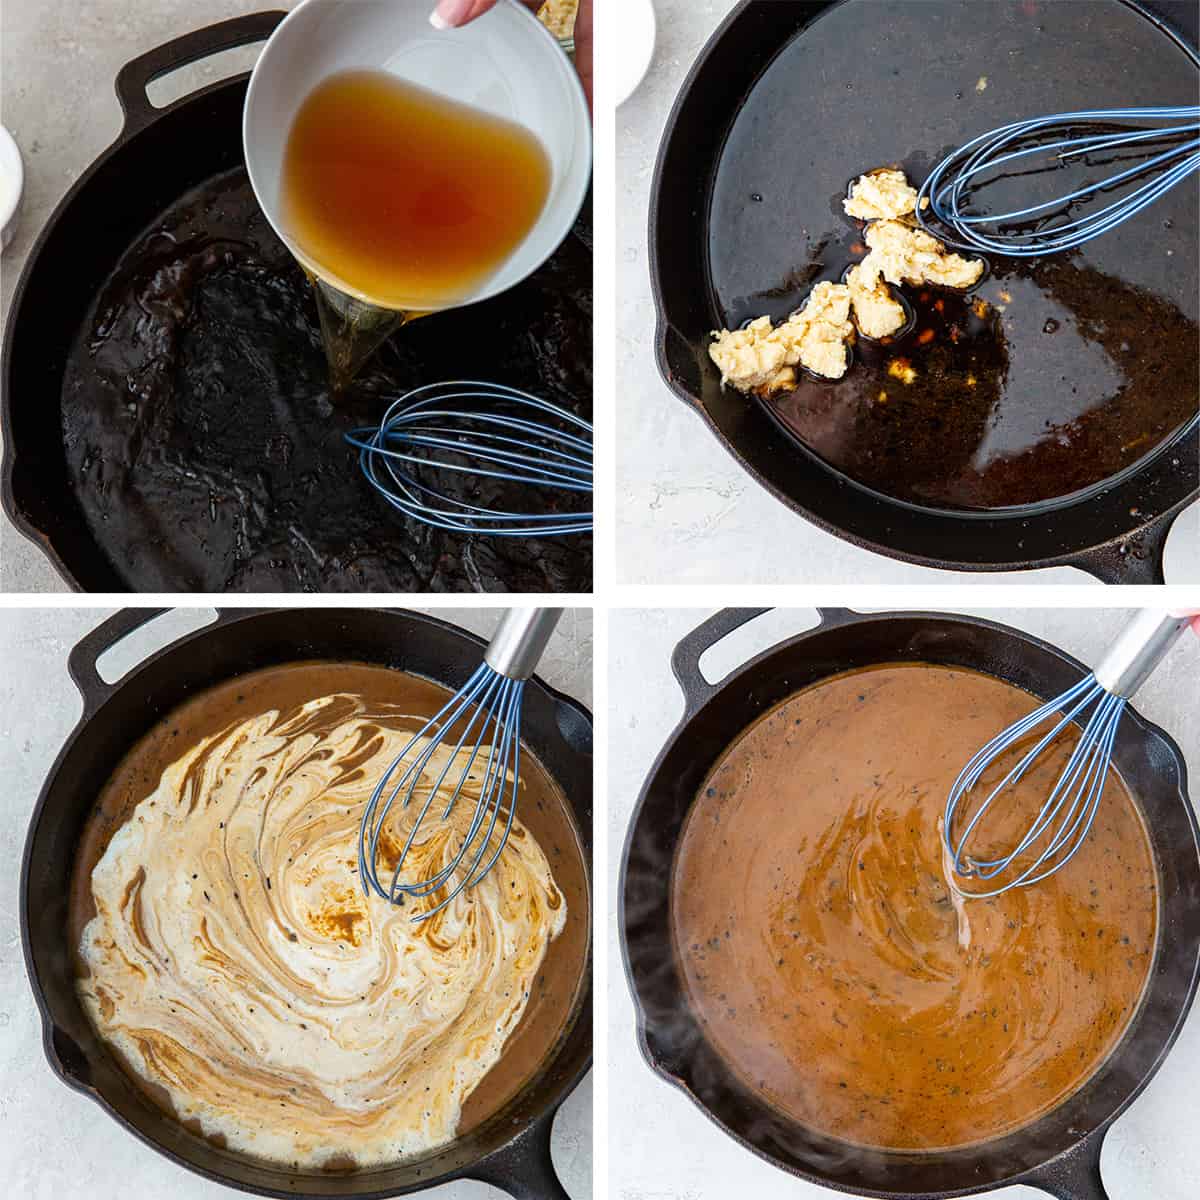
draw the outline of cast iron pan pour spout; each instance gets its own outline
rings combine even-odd
[[[670,867],[690,804],[719,751],[782,699],[828,675],[890,661],[917,660],[982,670],[1043,697],[1056,695],[1088,674],[1083,664],[1043,641],[987,620],[934,613],[861,614],[849,609],[818,609],[818,625],[759,654],[713,684],[699,671],[706,650],[767,609],[720,610],[679,641],[670,660],[684,696],[684,714],[647,776],[628,829],[619,885],[623,961],[637,1012],[639,1048],[653,1071],[686,1094],[724,1133],[782,1171],[853,1194],[909,1200],[941,1200],[1023,1182],[1061,1200],[1109,1200],[1100,1175],[1101,1146],[1108,1129],[1146,1085],[1165,1057],[1186,1018],[1200,977],[1200,830],[1187,796],[1186,765],[1174,741],[1130,708],[1131,724],[1118,734],[1114,761],[1143,806],[1160,876],[1161,924],[1171,935],[1160,940],[1146,994],[1122,1041],[1083,1088],[1029,1126],[977,1146],[928,1154],[848,1154],[846,1145],[791,1122],[748,1091],[708,1044],[691,1011],[672,950],[669,913]]]
[[[556,1175],[551,1153],[552,1124],[562,1102],[590,1067],[590,994],[545,1071],[513,1105],[502,1126],[492,1119],[428,1160],[364,1174],[293,1175],[203,1146],[157,1109],[152,1114],[102,1050],[84,1048],[94,1035],[81,1011],[62,944],[72,851],[95,796],[75,782],[105,777],[134,739],[190,694],[240,672],[303,657],[398,663],[445,686],[458,687],[478,664],[486,647],[484,640],[430,616],[394,610],[277,610],[253,608],[218,609],[214,621],[153,653],[115,682],[106,682],[96,664],[108,649],[167,610],[138,608],[119,611],[81,638],[68,655],[67,668],[84,704],[80,721],[51,769],[30,824],[21,873],[22,935],[27,971],[42,1018],[44,1050],[52,1070],[67,1085],[92,1097],[127,1130],[170,1160],[216,1182],[266,1196],[382,1200],[463,1178],[491,1184],[517,1200],[572,1200]],[[531,683],[523,729],[567,792],[585,796],[592,750],[590,715],[580,705],[534,678]],[[589,854],[590,803],[580,798],[575,813]]]

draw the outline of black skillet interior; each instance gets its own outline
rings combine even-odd
[[[981,323],[968,312],[959,324],[979,334],[978,389],[939,384],[914,403],[925,379],[943,376],[949,347],[943,330],[927,349],[908,337],[899,348],[920,370],[912,390],[886,375],[887,351],[864,344],[865,359],[839,384],[808,382],[768,411],[734,391],[723,391],[706,351],[709,330],[766,312],[778,319],[796,307],[817,280],[840,276],[859,231],[839,210],[848,182],[858,171],[901,160],[915,180],[939,154],[967,137],[1020,115],[1094,105],[1196,102],[1196,62],[1175,40],[1124,0],[890,3],[856,0],[835,4],[772,0],[739,5],[694,66],[664,135],[651,211],[651,261],[660,322],[660,368],[677,393],[695,405],[728,449],[783,502],[859,545],[934,565],[974,568],[1039,565],[1099,547],[1082,565],[1109,579],[1152,579],[1171,517],[1200,484],[1200,454],[1195,425],[1119,483],[1054,510],[952,511],[947,496],[1030,497],[1083,486],[1097,471],[1128,470],[1155,439],[1132,445],[1150,427],[1164,434],[1195,414],[1196,190],[1183,185],[1153,210],[1074,254],[1027,269],[1001,263],[980,290],[1007,312]],[[1160,7],[1195,40],[1195,6],[1167,2]],[[910,485],[926,491],[921,508],[886,498]],[[789,420],[819,452],[849,473],[832,470],[786,429]],[[970,465],[975,449],[990,464],[980,479]],[[1000,323],[1008,343],[980,335]],[[1121,387],[1121,403],[1097,403]],[[1002,383],[1005,400],[988,409]],[[850,483],[851,474],[880,490]]]
[[[826,609],[817,628],[761,653],[714,687],[698,672],[699,657],[710,645],[763,610],[731,609],[720,612],[679,643],[672,662],[685,695],[685,715],[648,775],[629,829],[622,871],[620,916],[626,967],[638,1012],[641,1047],[651,1067],[693,1099],[710,1118],[742,1145],[789,1172],[832,1187],[865,1195],[920,1197],[963,1194],[1021,1180],[1070,1200],[1105,1200],[1098,1169],[1101,1142],[1107,1127],[1149,1080],[1170,1047],[1191,1004],[1200,968],[1200,851],[1181,753],[1168,736],[1130,709],[1118,735],[1114,761],[1145,814],[1160,874],[1162,902],[1160,936],[1148,993],[1126,1036],[1101,1070],[1074,1096],[1028,1128],[978,1147],[934,1155],[869,1153],[814,1133],[786,1119],[744,1087],[707,1043],[690,1013],[673,954],[669,917],[670,876],[678,836],[696,791],[714,762],[741,730],[789,694],[829,674],[879,662],[913,660],[965,666],[988,672],[1042,696],[1054,696],[1078,680],[1086,669],[1056,648],[1015,630],[975,618],[919,613],[862,614]]]
[[[124,610],[85,637],[71,653],[69,668],[84,697],[84,714],[50,771],[29,828],[22,873],[22,931],[28,972],[43,1018],[45,1048],[52,1067],[65,1083],[93,1097],[127,1129],[172,1160],[211,1179],[260,1194],[281,1197],[353,1197],[370,1200],[417,1191],[458,1176],[486,1181],[523,1200],[568,1200],[549,1159],[550,1131],[555,1111],[588,1069],[591,1054],[590,971],[571,1023],[540,1073],[501,1112],[433,1156],[389,1169],[344,1175],[288,1172],[226,1152],[191,1133],[146,1100],[107,1053],[77,1002],[65,935],[68,886],[76,844],[100,787],[135,739],[195,691],[263,666],[301,659],[366,661],[399,668],[457,689],[478,666],[485,643],[465,631],[421,614],[378,610],[232,610],[219,614],[217,622],[154,654],[116,685],[106,685],[95,672],[95,660],[105,649],[156,614],[153,609]],[[591,856],[591,716],[582,706],[534,679],[522,712],[522,737],[570,800],[587,864]]]
[[[438,379],[479,378],[519,387],[591,417],[591,234],[588,208],[548,263],[502,297],[415,322],[392,338],[354,388],[335,402],[330,395],[311,288],[258,209],[242,165],[241,119],[247,76],[226,80],[157,111],[146,102],[145,83],[187,61],[267,36],[282,14],[264,13],[234,19],[182,38],[128,64],[117,80],[127,124],[118,141],[67,196],[35,247],[14,300],[4,349],[4,503],[16,526],[36,540],[72,585],[91,591],[588,591],[591,585],[591,537],[487,538],[442,532],[396,512],[370,488],[343,433],[381,418],[389,395]],[[437,483],[459,498],[520,511],[546,499],[505,481],[443,473]]]

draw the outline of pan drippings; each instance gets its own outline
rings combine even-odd
[[[490,1098],[493,1104],[525,1078],[531,1064],[525,1048],[506,1071],[507,1047],[528,1014],[546,1052],[570,1005],[579,973],[558,980],[551,1000],[542,974],[551,945],[587,916],[576,909],[579,876],[566,864],[566,891],[555,881],[563,859],[564,814],[546,822],[543,776],[521,798],[534,820],[519,820],[492,873],[431,920],[413,925],[413,903],[432,908],[433,897],[396,907],[362,894],[357,875],[357,838],[364,797],[429,706],[437,689],[378,668],[294,666],[237,681],[236,714],[216,731],[197,739],[185,715],[132,753],[171,749],[169,762],[148,791],[134,784],[129,760],[110,783],[81,853],[75,880],[81,998],[94,1023],[134,1074],[210,1138],[251,1156],[307,1167],[378,1164],[422,1153],[453,1139],[463,1126],[466,1100],[495,1071],[501,1077]],[[475,806],[465,795],[445,824],[424,827],[404,867],[423,879],[451,857]],[[394,863],[412,814],[398,814],[385,830],[381,858]],[[340,674],[344,685],[366,682],[371,698],[351,690],[311,694],[310,687]],[[230,702],[229,685],[208,698],[210,716]],[[270,695],[286,691],[299,703],[263,708]]]
[[[845,476],[884,495],[932,509],[985,510],[1053,502],[1103,484],[1162,448],[1196,415],[1200,373],[1197,358],[1197,190],[1184,184],[1134,219],[1070,253],[1024,263],[995,256],[976,294],[905,287],[915,321],[890,344],[859,340],[853,368],[837,383],[801,375],[793,391],[749,402],[751,421],[776,419],[806,448]],[[863,253],[860,231],[843,211],[847,181],[871,165],[895,165],[917,183],[945,153],[984,131],[1037,114],[1102,108],[1196,103],[1196,67],[1192,57],[1135,7],[1112,0],[1087,3],[976,3],[971,0],[934,0],[891,6],[884,21],[869,0],[847,0],[797,22],[797,33],[778,47],[730,116],[714,170],[705,251],[714,325],[733,329],[765,313],[777,323],[799,307],[817,283],[837,280]],[[1014,194],[1028,203],[1037,186],[1022,178]],[[1015,195],[1003,191],[987,199],[1001,211]],[[783,440],[777,452],[788,458],[805,452]]]
[[[591,537],[503,539],[445,533],[396,512],[377,495],[363,476],[345,432],[378,423],[391,397],[436,379],[478,378],[523,389],[588,418],[591,412],[591,250],[584,222],[534,275],[498,298],[408,324],[381,349],[350,390],[333,401],[312,291],[303,273],[263,218],[242,168],[217,177],[173,203],[123,256],[81,327],[65,370],[62,400],[63,439],[70,483],[90,533],[129,590],[223,592],[587,591],[591,586]],[[436,481],[456,498],[505,511],[528,508],[528,488],[505,481],[464,475]]]
[[[938,1149],[980,1142],[1025,1125],[1072,1094],[1093,1074],[1119,1040],[1143,993],[1158,927],[1156,874],[1142,821],[1120,779],[1111,774],[1094,829],[1069,866],[1036,886],[956,906],[944,872],[936,824],[953,778],[976,747],[1036,704],[1028,694],[996,679],[966,670],[897,664],[834,677],[794,695],[751,726],[724,754],[696,797],[679,846],[672,883],[672,929],[688,995],[706,1036],[742,1081],[792,1120],[857,1145],[904,1150]],[[1016,788],[1009,818],[1019,826],[1040,805],[1071,749],[1064,744]]]
[[[980,509],[1030,504],[1079,492],[1130,467],[1173,436],[1196,413],[1196,325],[1163,299],[1065,259],[1002,265],[974,292],[967,295],[930,288],[905,290],[916,318],[900,337],[856,344],[857,368],[835,383],[802,376],[794,388],[763,401],[794,434],[832,465],[875,490],[920,504]]]

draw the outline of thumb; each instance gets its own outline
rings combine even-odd
[[[439,0],[429,22],[436,28],[445,29],[461,26],[475,19],[495,6],[496,0]]]

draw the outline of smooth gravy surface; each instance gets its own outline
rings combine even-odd
[[[937,1149],[983,1141],[1026,1124],[1075,1092],[1108,1056],[1137,1008],[1153,957],[1158,919],[1157,877],[1142,820],[1120,778],[1111,772],[1095,824],[1076,859],[1046,881],[990,900],[966,901],[962,925],[943,874],[937,823],[955,775],[977,747],[1037,703],[1030,695],[995,678],[961,669],[895,664],[829,678],[791,697],[751,726],[729,747],[700,790],[683,831],[672,880],[672,932],[691,1003],[711,1043],[745,1084],[802,1125],[856,1144],[891,1149]],[[1021,782],[1004,820],[1011,830],[1046,795],[1070,750],[1066,744]]]
[[[105,786],[80,842],[73,874],[68,933],[80,976],[87,975],[87,964],[79,953],[86,926],[96,914],[92,875],[113,838],[142,801],[156,790],[164,771],[189,748],[233,725],[275,710],[286,718],[308,702],[334,694],[353,695],[378,714],[394,711],[412,715],[395,719],[397,729],[417,728],[419,719],[440,709],[447,696],[444,688],[401,672],[364,664],[301,662],[251,672],[195,696],[167,716],[135,744]],[[483,1122],[505,1105],[535,1073],[569,1027],[584,976],[589,942],[589,896],[582,852],[564,796],[540,764],[529,752],[522,755],[522,793],[518,807],[519,818],[541,848],[568,909],[565,927],[548,946],[519,1023],[505,1042],[503,1054],[464,1101],[456,1129],[460,1136]],[[328,940],[335,943],[345,929],[347,960],[359,942],[362,896],[346,893],[343,913],[328,911]],[[325,1164],[333,1169],[354,1164],[356,1119],[330,1111],[328,1133],[343,1149]],[[157,1103],[175,1113],[166,1088],[130,1070],[131,1078]],[[147,1030],[147,1047],[159,1061],[173,1047]],[[296,1099],[310,1109],[324,1105],[318,1096]],[[283,883],[276,875],[274,891],[267,881],[268,894],[279,895]],[[240,885],[247,896],[257,885],[248,878]],[[197,1133],[209,1132],[193,1121],[184,1122]]]

